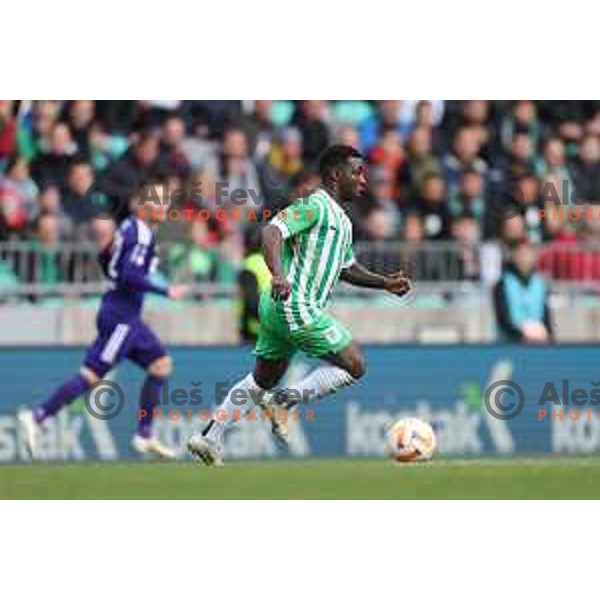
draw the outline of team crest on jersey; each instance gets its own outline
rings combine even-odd
[[[331,326],[323,332],[323,335],[328,342],[334,344],[341,340],[342,334],[337,327]]]

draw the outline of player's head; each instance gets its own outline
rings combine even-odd
[[[534,249],[527,238],[524,237],[514,241],[511,245],[511,260],[517,269],[523,276],[527,276],[533,271],[535,266],[536,254]]]
[[[341,198],[352,198],[360,196],[365,192],[367,185],[367,171],[363,155],[353,147],[345,145],[333,145],[324,151],[319,161],[319,170],[322,181],[327,187],[334,189]]]

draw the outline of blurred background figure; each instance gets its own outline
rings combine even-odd
[[[38,214],[37,199],[39,190],[37,185],[30,176],[29,162],[21,156],[14,154],[6,162],[5,176],[0,175],[0,240],[25,234],[28,226],[32,224]]]
[[[144,182],[151,180],[159,169],[160,146],[158,137],[155,133],[142,132],[135,140],[131,147],[106,170],[100,182],[100,188],[108,197],[112,206],[110,212],[119,221],[123,220],[129,214],[128,205],[129,200]]]
[[[587,203],[600,204],[600,139],[595,135],[589,134],[582,138],[579,147],[578,159],[574,166],[573,172],[576,194],[579,203]]]
[[[32,164],[32,174],[37,183],[42,187],[49,185],[55,185],[64,189],[70,162],[72,158],[77,152],[77,146],[73,139],[69,127],[64,123],[58,123],[55,124],[50,135],[48,148],[35,158]]]
[[[260,210],[264,202],[264,197],[260,183],[257,169],[251,158],[246,134],[242,128],[231,128],[224,133],[222,151],[217,160],[209,169],[216,174],[218,179],[222,184],[224,192],[223,199],[227,205],[232,202],[232,194],[244,194],[244,198],[239,198],[233,202],[245,214],[251,209]]]
[[[500,279],[494,289],[494,305],[499,341],[535,344],[544,344],[552,341],[553,333],[550,312],[548,305],[548,292],[544,280],[535,267],[535,251],[525,238],[512,243],[509,261],[504,268]]]
[[[186,136],[186,129],[183,119],[175,115],[171,115],[166,118],[162,126],[160,146],[160,157],[166,174],[176,176],[183,181],[190,176],[191,168],[190,162],[184,149],[184,143]]]
[[[425,177],[430,174],[441,174],[442,170],[439,158],[433,153],[432,144],[431,131],[423,127],[418,127],[412,134],[409,140],[408,147],[407,159],[403,165],[403,172],[402,183],[406,186],[409,197],[414,197],[419,196],[422,192],[422,188]]]
[[[285,127],[277,136],[264,162],[260,168],[260,175],[261,187],[265,195],[265,207],[270,210],[280,205],[282,199],[290,188],[293,180],[304,169],[303,154],[303,144],[302,135],[296,127]]]
[[[444,160],[444,175],[448,188],[451,193],[455,193],[457,189],[462,172],[467,169],[475,170],[482,175],[486,175],[488,166],[486,162],[481,158],[480,154],[482,145],[480,132],[475,127],[462,127],[457,133],[454,139],[452,152],[447,155]]]
[[[449,207],[445,181],[441,175],[434,173],[430,173],[424,178],[422,189],[422,195],[412,203],[411,210],[420,216],[423,224],[426,239],[434,241],[442,241],[450,239],[451,216]]]
[[[548,291],[567,304],[577,296],[593,307],[600,297],[593,286],[600,278],[600,233],[594,211],[600,206],[600,101],[379,100],[303,100],[143,101],[42,100],[38,101],[0,101],[0,259],[24,284],[38,277],[71,286],[69,294],[84,294],[77,286],[94,278],[94,270],[76,266],[90,264],[99,211],[118,223],[137,207],[130,204],[133,191],[149,180],[164,182],[159,201],[180,211],[179,218],[167,218],[158,228],[164,269],[192,279],[202,291],[196,301],[234,303],[245,258],[252,254],[251,233],[271,214],[320,185],[317,166],[320,153],[331,143],[351,144],[365,154],[371,175],[366,196],[343,205],[352,218],[357,249],[374,267],[415,267],[414,276],[432,284],[416,300],[442,307],[478,302],[482,312],[492,313],[489,294],[502,272],[502,258],[517,240],[526,238],[539,253],[539,267],[548,278]],[[54,269],[32,271],[32,263],[51,265],[53,253],[60,277],[47,275]],[[33,299],[28,290],[21,299]]]
[[[327,105],[325,101],[313,100],[299,101],[298,110],[294,118],[293,123],[301,132],[303,141],[303,151],[304,159],[309,162],[314,162],[325,149],[328,146],[330,137],[329,128],[326,122],[326,113]]]
[[[261,294],[270,292],[271,286],[271,275],[261,252],[261,229],[256,229],[248,233],[246,243],[246,252],[238,280],[239,294],[238,307],[240,340],[245,343],[252,344],[256,341],[259,329],[259,304]]]
[[[82,158],[82,159],[72,161],[68,169],[66,189],[62,197],[62,208],[74,226],[79,231],[80,236],[85,237],[88,233],[86,225],[92,220],[95,215],[94,207],[89,195],[93,192],[95,180],[94,172],[91,165]]]

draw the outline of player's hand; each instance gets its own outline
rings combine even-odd
[[[180,300],[188,296],[191,289],[189,285],[185,284],[176,284],[170,286],[168,292],[168,298],[175,300]]]
[[[277,276],[272,278],[272,297],[276,300],[286,300],[289,296],[291,292],[291,285],[284,276]]]
[[[385,289],[391,293],[401,297],[407,294],[412,288],[412,283],[409,277],[404,274],[401,270],[400,272],[391,275],[386,278]]]
[[[522,327],[522,331],[525,341],[532,344],[543,344],[547,343],[549,338],[548,333],[545,327],[542,323],[534,322],[527,322]]]

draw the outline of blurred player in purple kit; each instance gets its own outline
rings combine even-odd
[[[19,420],[25,435],[26,447],[32,458],[38,457],[39,425],[86,392],[124,359],[128,359],[148,372],[139,401],[139,414],[144,416],[138,420],[137,430],[132,440],[132,448],[140,453],[171,459],[175,458],[173,451],[161,443],[153,433],[153,410],[160,402],[162,387],[172,370],[172,362],[156,335],[141,317],[144,296],[148,293],[160,294],[176,300],[187,296],[188,285],[163,286],[152,281],[150,275],[156,268],[158,262],[155,235],[150,223],[164,219],[168,207],[153,205],[152,210],[140,211],[146,215],[143,219],[134,214],[121,222],[112,241],[101,250],[99,260],[104,273],[110,281],[110,287],[103,297],[97,317],[97,337],[88,349],[79,373],[66,381],[42,403],[31,410],[20,411]],[[137,198],[146,198],[149,187],[145,186],[139,192]],[[134,197],[132,206],[140,208]],[[161,188],[158,182],[153,189]]]

